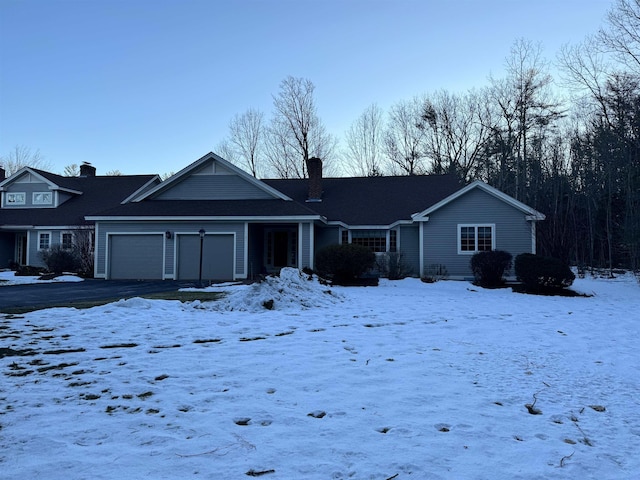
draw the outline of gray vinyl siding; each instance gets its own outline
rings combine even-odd
[[[27,241],[27,261],[30,266],[40,267],[44,267],[45,265],[39,253],[38,248],[38,232],[34,230],[27,231],[28,240]]]
[[[191,175],[180,182],[157,195],[153,198],[160,200],[231,200],[254,199],[270,199],[274,197],[237,175]]]
[[[301,244],[302,248],[301,255],[301,263],[298,268],[303,268],[308,267],[312,264],[311,259],[312,252],[311,251],[311,235],[310,237],[311,229],[311,223],[303,223],[301,231]]]
[[[401,253],[403,262],[411,269],[411,275],[416,276],[420,276],[419,268],[420,262],[419,239],[419,226],[415,225],[410,226],[400,226],[399,231],[399,253]]]
[[[192,222],[99,222],[96,235],[96,267],[95,272],[96,276],[104,276],[106,272],[107,233],[128,233],[132,234],[151,233],[162,233],[165,244],[164,278],[174,278],[175,272],[175,250],[176,234],[197,233],[202,227],[208,234],[215,233],[230,233],[235,234],[236,243],[235,247],[236,255],[234,261],[235,274],[237,278],[245,275],[245,247],[244,222],[211,223],[203,222],[198,223]],[[171,233],[171,238],[167,239],[165,235],[167,231]]]
[[[479,189],[474,189],[429,215],[429,221],[424,223],[424,265],[440,264],[446,266],[449,276],[456,278],[471,278],[472,274],[469,265],[472,254],[458,254],[458,224],[495,224],[495,249],[508,251],[514,258],[521,253],[531,253],[532,249],[531,222],[526,220],[526,214],[495,197]]]

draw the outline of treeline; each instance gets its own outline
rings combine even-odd
[[[373,103],[353,122],[341,141],[327,132],[318,116],[313,96],[314,84],[308,79],[287,77],[274,98],[274,111],[268,122],[262,112],[251,109],[231,120],[228,138],[218,146],[217,152],[260,177],[274,176],[285,178],[306,177],[306,159],[313,155],[322,158],[328,175],[405,175],[454,173],[465,183],[478,178],[544,213],[548,219],[538,224],[538,249],[540,254],[552,256],[579,266],[640,269],[640,0],[615,0],[603,28],[581,44],[562,48],[556,63],[561,74],[555,80],[550,73],[550,64],[542,57],[541,46],[522,39],[515,42],[505,63],[505,77],[489,79],[488,86],[460,94],[443,90],[400,101],[385,112]]]

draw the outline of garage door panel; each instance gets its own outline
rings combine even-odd
[[[203,243],[202,266],[202,280],[234,280],[234,236],[229,234],[214,234],[212,235],[205,235]],[[199,278],[200,258],[200,235],[179,235],[178,242],[178,280],[193,280]]]
[[[110,235],[109,244],[110,265],[109,278],[114,279],[134,279],[147,280],[163,278],[163,235],[144,234],[146,235]]]

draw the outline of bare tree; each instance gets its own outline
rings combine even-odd
[[[279,93],[273,97],[274,105],[274,113],[267,131],[267,140],[266,155],[270,164],[278,176],[285,178],[303,178],[307,176],[306,167],[306,161],[311,157],[317,157],[323,159],[325,168],[330,167],[332,158],[337,142],[335,138],[326,131],[317,114],[313,93],[315,88],[312,82],[307,79],[289,76],[281,82]]]
[[[371,104],[353,123],[346,134],[346,150],[345,154],[347,161],[346,169],[352,174],[356,176],[377,176],[383,174],[382,167],[382,161],[383,117],[382,110],[375,104]]]
[[[559,102],[554,97],[551,88],[552,79],[547,71],[548,67],[541,54],[542,46],[520,38],[514,44],[506,61],[507,77],[501,81],[492,80],[492,92],[494,101],[500,113],[499,123],[493,127],[494,143],[500,150],[502,165],[500,171],[505,174],[504,167],[508,167],[509,181],[503,178],[499,187],[521,200],[525,200],[525,194],[530,181],[537,178],[534,173],[539,167],[534,156],[530,156],[530,142],[539,140],[541,135],[545,134],[562,115]]]
[[[422,108],[424,102],[421,98],[415,97],[408,101],[400,101],[391,107],[388,116],[388,121],[384,139],[384,147],[387,158],[387,170],[394,175],[416,175],[425,173],[425,127]]]
[[[76,177],[80,175],[80,170],[78,164],[73,163],[75,164],[66,165],[63,172],[63,176],[72,177]]]
[[[264,140],[264,114],[257,110],[251,108],[242,114],[234,116],[229,125],[230,134],[229,141],[234,151],[234,157],[240,160],[243,167],[247,168],[254,177],[262,176],[264,168],[262,164],[262,152]]]
[[[640,0],[616,0],[614,5],[609,11],[607,17],[608,29],[601,29],[599,33],[598,37],[605,47],[612,52],[618,61],[625,65],[637,75],[640,74]]]
[[[16,145],[14,149],[7,154],[0,157],[0,162],[8,176],[26,166],[43,170],[50,170],[52,167],[50,162],[45,160],[39,150],[32,151],[31,148],[21,145]]]
[[[481,120],[480,94],[474,91],[461,95],[451,94],[444,89],[432,95],[427,96],[424,101],[422,117],[426,131],[425,140],[426,153],[429,158],[427,171],[434,174],[455,173],[464,181],[469,181],[477,167],[480,154],[483,150],[488,140],[488,129]]]
[[[578,106],[583,109],[586,105],[592,105],[591,112],[601,111],[607,117],[606,99],[606,85],[611,67],[597,48],[598,38],[588,37],[583,43],[575,45],[566,45],[561,48],[558,57],[558,62],[563,73],[563,83],[574,95],[573,101],[574,107]]]
[[[231,163],[236,165],[241,166],[241,161],[236,157],[237,153],[234,147],[229,138],[225,138],[217,144],[215,148],[215,152],[220,156]]]

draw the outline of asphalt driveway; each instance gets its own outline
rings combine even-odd
[[[104,300],[113,301],[156,293],[175,291],[182,288],[195,286],[193,282],[163,281],[127,281],[88,279],[82,282],[66,282],[4,286],[0,287],[0,312],[6,312],[13,309],[33,307],[41,308],[70,305],[83,302]]]

